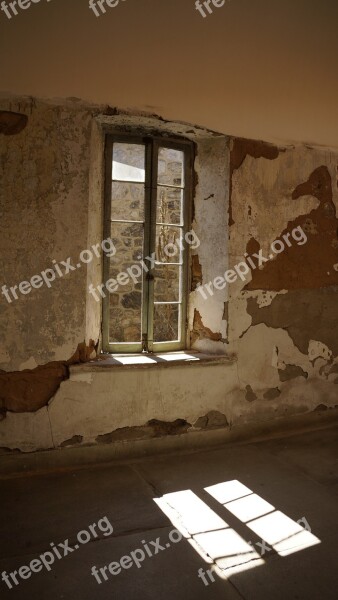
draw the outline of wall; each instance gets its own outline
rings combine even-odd
[[[231,287],[229,307],[229,337],[238,357],[238,370],[241,387],[245,388],[245,397],[236,406],[237,415],[254,412],[258,416],[286,412],[291,413],[338,405],[338,350],[337,341],[338,319],[337,301],[338,281],[338,225],[337,154],[325,149],[300,146],[279,149],[265,144],[243,140],[233,140],[231,156],[232,189],[231,198],[230,261],[234,265],[244,254],[262,251],[265,258],[270,256],[271,244],[301,226],[307,237],[306,243],[297,235],[300,245],[291,237],[292,244],[273,258],[251,272],[247,280]]]
[[[47,104],[24,98],[16,101],[3,101],[0,108],[28,115],[27,125],[21,132],[13,135],[1,135],[1,195],[0,282],[10,287],[28,279],[53,265],[52,261],[66,261],[68,257],[76,258],[83,249],[87,248],[88,215],[89,157],[91,122],[91,114],[88,109],[73,104],[63,105]],[[85,269],[79,269],[61,278],[57,277],[49,289],[46,285],[25,295],[19,293],[17,300],[11,295],[11,304],[1,295],[0,314],[0,369],[11,371],[32,367],[52,361],[67,360],[73,355],[78,345],[85,337],[85,306],[86,274]]]
[[[2,125],[1,146],[1,255],[0,284],[14,285],[69,257],[75,265],[80,252],[101,240],[103,184],[103,134],[117,127],[153,130],[184,135],[196,143],[195,175],[194,228],[201,242],[191,259],[192,289],[189,298],[189,336],[192,349],[237,357],[227,365],[182,367],[159,370],[121,370],[103,374],[74,371],[70,365],[88,360],[100,346],[101,308],[88,293],[88,284],[101,281],[101,256],[51,283],[9,302],[0,296],[0,398],[3,416],[7,415],[0,423],[0,446],[28,451],[62,445],[73,438],[75,443],[97,443],[99,437],[137,427],[148,427],[149,420],[171,423],[180,420],[195,428],[208,421],[210,412],[216,412],[216,423],[224,427],[336,406],[337,402],[338,361],[335,331],[337,327],[336,291],[338,286],[337,211],[337,155],[329,150],[304,146],[276,147],[260,142],[225,137],[188,124],[170,123],[144,115],[135,116],[108,108],[71,101],[55,103],[23,98],[9,98],[1,102],[0,109],[26,115],[16,128]],[[240,280],[215,290],[206,300],[197,289],[244,260],[244,253],[269,255],[271,243],[301,225],[308,238],[304,245],[295,243],[260,267],[248,271],[244,281]]]

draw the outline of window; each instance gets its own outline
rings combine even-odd
[[[116,251],[113,257],[104,256],[104,280],[109,293],[103,301],[103,350],[110,352],[152,352],[184,349],[186,342],[186,302],[188,279],[189,247],[185,240],[191,223],[192,163],[193,143],[162,138],[132,138],[109,135],[106,140],[106,173],[104,238],[112,237]]]

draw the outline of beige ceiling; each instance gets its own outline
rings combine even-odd
[[[2,91],[45,97],[76,97],[123,108],[135,108],[157,113],[166,118],[194,123],[228,134],[284,142],[298,141],[338,147],[338,0],[227,0],[223,8],[214,9],[214,14],[203,19],[195,9],[195,0],[125,0],[98,18],[88,9],[88,0],[41,0],[10,20],[0,12],[0,87]]]

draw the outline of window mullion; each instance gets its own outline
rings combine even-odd
[[[103,218],[104,222],[103,227],[104,239],[110,238],[111,234],[111,201],[112,179],[112,159],[113,141],[110,137],[106,139],[105,158],[105,168],[104,213]],[[109,319],[110,299],[109,295],[105,294],[102,304],[103,318],[102,338],[103,348],[107,348],[109,345]],[[109,279],[110,259],[105,253],[103,259],[103,281],[105,282]]]
[[[152,140],[151,180],[150,201],[150,218],[149,222],[150,234],[150,242],[149,246],[150,252],[149,256],[154,259],[156,255],[156,220],[157,198],[158,159],[158,144],[156,140]],[[153,262],[149,264],[151,268],[147,276],[148,282],[148,349],[151,353],[153,350],[153,333],[154,311],[154,285]]]
[[[150,225],[151,221],[151,193],[152,181],[151,177],[152,169],[152,145],[149,139],[146,144],[145,195],[145,206],[144,229],[144,259],[148,256],[150,256],[151,240],[151,229]],[[148,351],[148,340],[149,336],[148,332],[149,322],[149,274],[145,269],[143,272],[143,293],[142,316],[142,351]],[[149,261],[145,260],[145,264],[149,269]]]

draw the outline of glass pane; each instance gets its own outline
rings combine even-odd
[[[126,266],[129,266],[142,259],[143,255],[143,245],[144,225],[136,223],[117,223],[111,222],[111,235],[116,251],[115,255],[110,259],[112,265],[116,265],[120,271],[124,271]]]
[[[111,215],[112,220],[133,220],[144,221],[144,185],[137,183],[128,183],[112,182],[112,192]]]
[[[116,306],[112,306],[112,301],[113,297],[112,295],[110,304],[109,321],[109,343],[141,343],[141,317],[139,312],[135,310],[126,311],[125,309],[118,304]]]
[[[176,263],[181,262],[181,258],[182,252],[181,253],[182,241],[182,230],[178,227],[162,225],[156,225],[156,240],[155,253],[157,262]]]
[[[105,291],[109,293],[109,339],[110,343],[125,342],[141,342],[142,304],[142,277],[143,273],[140,261],[143,255],[143,224],[137,224],[111,223],[111,236],[116,249],[115,255],[110,259],[109,272],[109,283],[107,282]]]
[[[153,271],[154,277],[154,296],[155,302],[180,302],[180,283],[181,267],[177,265],[172,265],[168,264],[166,265],[157,265]]]
[[[113,143],[113,169],[112,176],[113,180],[117,180],[141,182],[145,182],[145,146],[141,145],[125,143]]]
[[[158,156],[158,183],[160,184],[178,186],[184,187],[184,154],[182,151],[166,148],[160,148]]]
[[[156,222],[183,225],[182,213],[183,201],[183,191],[182,189],[166,187],[158,187],[157,196],[157,209]]]
[[[154,309],[154,342],[173,341],[177,341],[179,338],[179,323],[180,305],[176,304],[155,304]]]

